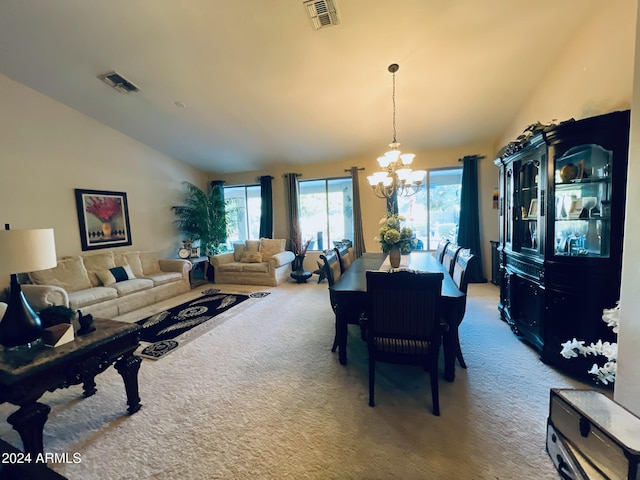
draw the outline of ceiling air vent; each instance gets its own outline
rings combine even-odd
[[[333,0],[308,0],[303,2],[306,8],[314,29],[317,30],[339,24],[339,20],[336,8]]]
[[[134,84],[126,79],[122,76],[116,72],[111,72],[98,76],[98,78],[121,93],[126,94],[133,92],[137,92],[141,89]]]

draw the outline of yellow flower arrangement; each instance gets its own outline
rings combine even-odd
[[[383,252],[388,253],[393,247],[397,247],[404,253],[408,253],[411,248],[411,242],[413,235],[412,229],[408,227],[401,227],[400,222],[405,221],[405,217],[388,212],[386,216],[379,221],[380,227],[378,234],[374,240],[380,243],[382,248]]]

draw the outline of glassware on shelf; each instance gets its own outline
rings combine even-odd
[[[536,237],[537,231],[537,222],[535,221],[530,221],[529,224],[529,228],[531,236],[531,248],[535,249],[536,247],[537,249],[537,235]]]

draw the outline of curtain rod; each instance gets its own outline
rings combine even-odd
[[[350,172],[352,168],[357,168],[357,170],[362,171],[366,169],[363,167],[352,167],[348,169],[344,169],[345,172]]]
[[[475,154],[471,155],[467,155],[462,158],[458,159],[459,162],[461,162],[467,159],[473,159],[480,160],[486,158],[486,156],[482,155]]]

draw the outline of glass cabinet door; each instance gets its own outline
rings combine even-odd
[[[543,203],[540,199],[540,182],[542,178],[541,171],[542,160],[539,156],[514,162],[513,198],[512,202],[513,216],[512,247],[514,251],[536,255],[542,253],[541,231],[542,221],[541,216]]]
[[[611,180],[612,152],[594,144],[583,144],[570,149],[555,160],[554,175],[555,209],[553,215],[554,255],[559,256],[575,256],[608,258],[610,254]]]

